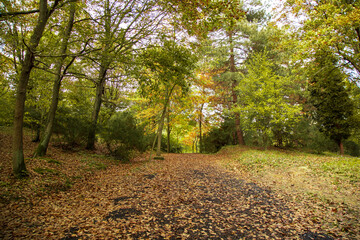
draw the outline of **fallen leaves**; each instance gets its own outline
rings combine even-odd
[[[355,231],[352,226],[336,222],[332,228],[323,225],[325,215],[320,213],[327,207],[308,204],[304,200],[297,197],[291,198],[281,192],[271,190],[268,186],[250,181],[243,176],[226,170],[217,161],[226,155],[172,154],[165,155],[165,160],[148,162],[146,161],[117,166],[104,158],[102,164],[94,164],[100,159],[82,154],[55,151],[50,161],[41,161],[43,169],[56,169],[57,175],[46,171],[42,174],[33,174],[31,179],[24,182],[6,185],[7,189],[19,188],[16,193],[22,193],[20,200],[10,200],[1,205],[0,222],[0,238],[5,239],[122,239],[288,239],[310,239],[317,236],[327,240],[331,236],[351,239],[355,236],[342,232],[341,228],[347,232]],[[34,188],[33,181],[37,181],[35,186],[40,187],[46,179],[50,181],[63,180],[67,170],[71,174],[79,174],[79,177],[72,180],[72,186],[64,191],[50,191],[39,194],[30,193]],[[328,209],[333,214],[349,217],[344,208],[335,205]],[[87,174],[81,175],[77,167],[83,170]],[[94,167],[90,173],[87,169],[90,165]],[[29,167],[40,167],[37,163]],[[105,162],[108,167],[106,169],[102,167]]]

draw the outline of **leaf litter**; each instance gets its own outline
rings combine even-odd
[[[71,187],[63,191],[50,192],[46,194],[31,194],[25,191],[20,199],[14,199],[1,204],[0,225],[1,230],[0,239],[161,239],[339,239],[356,239],[359,233],[358,229],[345,232],[335,227],[331,228],[324,224],[324,216],[314,209],[317,205],[312,208],[305,207],[303,202],[298,202],[282,192],[273,190],[266,185],[247,180],[246,176],[227,170],[218,162],[225,157],[221,155],[181,154],[165,154],[165,160],[149,161],[141,160],[131,164],[109,164],[108,168],[92,172],[84,177],[76,179]],[[64,159],[65,153],[61,153],[63,166],[65,169],[67,160],[74,163],[74,159]],[[73,154],[67,156],[73,158],[78,155]],[[29,183],[22,186],[24,190]],[[339,207],[335,211],[343,211]],[[32,178],[39,177],[34,174]]]

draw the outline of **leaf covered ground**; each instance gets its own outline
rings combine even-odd
[[[32,159],[27,160],[30,178],[20,181],[7,177],[10,168],[5,162],[1,162],[1,188],[0,239],[176,239],[358,239],[360,234],[356,219],[357,212],[350,212],[346,206],[339,204],[335,205],[303,196],[300,191],[285,191],[268,183],[262,178],[257,181],[252,171],[235,171],[228,166],[242,168],[231,161],[230,154],[224,152],[213,155],[187,154],[165,154],[165,160],[150,161],[140,158],[130,164],[118,164],[110,159],[101,157],[92,153],[81,153],[65,151],[52,147],[48,158]],[[2,148],[2,161],[6,158],[7,148]],[[341,221],[353,219],[348,225],[344,226]],[[336,218],[339,224],[329,224]]]

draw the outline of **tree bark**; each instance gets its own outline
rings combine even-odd
[[[170,133],[171,135],[170,120],[170,112],[168,108],[167,113],[167,152],[170,153],[171,144]],[[168,104],[170,105],[170,103]],[[168,107],[170,108],[170,106]]]
[[[25,54],[25,58],[23,62],[18,85],[17,86],[16,97],[15,110],[14,123],[13,146],[13,172],[15,176],[20,177],[27,176],[26,166],[25,166],[23,150],[23,132],[24,112],[26,96],[26,92],[28,83],[30,76],[31,71],[34,65],[34,53],[39,43],[42,36],[49,17],[52,13],[48,11],[47,0],[40,0],[39,7],[39,14],[38,21],[33,32],[27,49]]]
[[[110,4],[109,0],[106,0],[104,4],[105,4],[105,9],[104,20],[105,36],[102,55],[97,83],[96,84],[96,93],[94,107],[91,120],[86,149],[91,150],[95,149],[95,139],[97,123],[102,101],[102,98],[106,81],[106,75],[110,65],[110,51],[112,38],[111,25],[111,13]]]
[[[338,144],[339,146],[340,151],[340,155],[344,155],[344,149],[343,142],[341,139]]]
[[[86,149],[92,150],[95,149],[95,139],[97,122],[101,106],[102,101],[102,97],[104,90],[105,84],[106,74],[108,67],[108,66],[101,65],[97,84],[96,89],[96,94],[93,112],[92,115],[88,138]]]
[[[240,114],[238,113],[234,113],[235,123],[235,128],[237,140],[238,145],[245,145],[244,137],[243,136],[243,132],[241,128]],[[231,74],[236,72],[235,62],[235,58],[233,42],[233,32],[230,30],[228,33],[230,48],[230,63],[229,61],[230,66],[230,70]],[[238,99],[237,93],[235,89],[236,88],[238,83],[237,82],[235,78],[233,76],[232,83],[232,96],[233,106],[236,106]]]
[[[56,64],[55,69],[56,74],[54,80],[52,95],[52,100],[46,124],[46,128],[40,143],[37,148],[34,154],[34,157],[38,156],[42,156],[46,155],[49,143],[52,135],[54,122],[59,100],[59,95],[61,84],[64,74],[62,74],[62,71],[68,45],[68,41],[70,37],[72,31],[74,20],[76,3],[71,3],[70,8],[70,13],[67,26],[64,32],[60,52],[61,56]]]
[[[165,94],[165,98],[163,111],[159,122],[159,125],[157,133],[157,145],[156,156],[159,157],[161,156],[161,146],[162,132],[164,124],[165,117],[167,112],[167,106],[169,102],[170,96],[169,90],[167,85],[166,87]]]
[[[204,103],[202,103],[201,106],[200,110],[199,123],[199,149],[200,151],[198,152],[203,153],[203,145],[202,130],[202,119],[203,115],[202,110],[203,112]]]

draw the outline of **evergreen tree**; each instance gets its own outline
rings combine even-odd
[[[338,144],[341,154],[344,154],[343,145],[343,140],[347,139],[350,135],[351,126],[350,122],[351,117],[353,114],[353,104],[351,98],[350,100],[349,91],[345,85],[345,79],[344,75],[337,66],[337,61],[332,55],[322,52],[316,53],[315,66],[315,72],[310,80],[309,88],[310,94],[310,101],[315,108],[313,116],[317,123],[320,131],[322,131]]]

